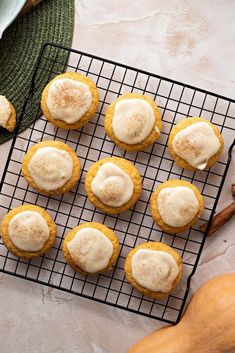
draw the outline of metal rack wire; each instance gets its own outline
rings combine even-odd
[[[178,178],[193,182],[203,194],[206,207],[201,223],[210,220],[215,209],[230,162],[228,158],[228,150],[234,138],[235,122],[235,101],[206,91],[140,70],[91,55],[53,44],[47,43],[43,47],[36,65],[29,93],[25,100],[21,118],[35,117],[34,123],[24,132],[14,137],[0,187],[0,217],[11,209],[25,203],[32,203],[44,207],[52,216],[57,224],[58,234],[54,247],[44,256],[30,260],[15,258],[0,242],[0,271],[19,277],[60,289],[68,292],[170,323],[175,323],[180,319],[187,297],[191,278],[196,268],[206,238],[199,230],[200,223],[184,233],[174,235],[163,232],[154,223],[149,210],[149,201],[152,191],[162,182],[169,179]],[[41,116],[40,105],[40,91],[37,86],[37,82],[44,80],[45,85],[56,75],[68,70],[75,71],[87,75],[95,81],[100,93],[100,104],[95,118],[79,131],[66,131],[56,128]],[[163,121],[163,130],[157,143],[142,152],[125,152],[116,147],[106,135],[103,127],[104,113],[107,107],[116,97],[125,92],[138,92],[152,97],[161,109]],[[138,244],[148,241],[161,241],[173,247],[181,254],[184,264],[184,274],[181,284],[175,292],[164,300],[153,300],[140,294],[129,285],[124,277],[123,267],[127,253]],[[133,209],[117,216],[109,216],[96,209],[88,200],[84,188],[84,177],[90,165],[97,160],[109,156],[121,156],[133,162],[143,176],[143,193]],[[42,139],[56,139],[67,143],[76,151],[82,162],[82,173],[80,181],[72,191],[63,195],[50,197],[39,194],[26,184],[21,171],[21,163],[24,155],[31,146]],[[95,221],[100,222],[114,229],[120,240],[121,248],[119,259],[113,271],[97,276],[84,276],[73,271],[64,261],[61,250],[62,239],[69,230],[85,221]],[[170,130],[176,122],[188,116],[203,116],[216,124],[225,138],[225,150],[219,163],[209,170],[192,172],[180,168],[172,160],[166,147]]]

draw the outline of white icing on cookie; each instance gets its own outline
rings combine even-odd
[[[47,102],[47,106],[53,118],[56,119],[61,120],[68,124],[72,124],[78,122],[81,118],[89,109],[92,103],[92,94],[88,85],[82,82],[66,78],[54,80],[50,86],[48,93]]]
[[[92,193],[98,197],[105,205],[113,207],[119,207],[127,203],[132,197],[134,188],[132,180],[130,176],[118,166],[111,162],[107,162],[102,165],[99,169],[91,184]]]
[[[131,262],[131,266],[132,276],[137,283],[141,286],[149,290],[153,291],[166,293],[170,291],[172,287],[173,283],[178,275],[179,269],[174,257],[166,252],[162,251],[153,250],[147,249],[139,249],[133,256]]]
[[[179,157],[183,159],[193,167],[202,170],[206,168],[209,159],[213,156],[219,151],[220,147],[220,142],[213,129],[211,125],[205,122],[197,122],[183,129],[176,134],[174,138],[172,143],[172,147],[174,151]]]
[[[116,137],[121,141],[130,145],[139,143],[146,139],[149,135],[154,127],[155,121],[155,116],[154,111],[152,107],[146,100],[142,99],[124,99],[117,102],[115,106],[112,123],[113,130]],[[156,128],[157,133],[159,134],[159,130]]]
[[[46,220],[42,217],[40,213],[33,211],[24,211],[17,214],[10,220],[8,228],[8,233],[11,240],[16,247],[21,250],[31,252],[35,252],[41,250],[49,238],[50,234],[50,230]]]
[[[79,230],[70,242],[67,243],[67,247],[70,255],[74,263],[86,272],[91,273],[95,273],[101,271],[107,267],[110,260],[113,254],[113,245],[109,238],[105,236],[102,232],[97,229],[90,227],[86,227]]]
[[[32,157],[28,165],[28,170],[30,175],[38,187],[43,190],[50,191],[56,190],[60,188],[67,182],[71,179],[73,171],[73,161],[68,152],[64,150],[54,147],[42,147],[36,151]]]
[[[177,186],[175,187],[167,187],[161,190],[158,195],[157,199],[157,203],[158,211],[163,221],[168,225],[172,227],[179,227],[184,226],[193,220],[197,214],[199,210],[199,203],[192,189],[188,187],[182,186]]]
[[[8,120],[9,120],[11,113],[11,107],[9,102],[5,96],[0,95],[0,126],[3,126],[1,127],[6,128]]]

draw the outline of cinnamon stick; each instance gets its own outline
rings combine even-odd
[[[225,224],[230,220],[235,213],[235,201],[221,211],[213,217],[209,230],[207,234],[208,236],[212,236],[214,234]],[[208,223],[207,222],[201,226],[200,225],[200,229],[204,232],[205,232]]]
[[[235,184],[232,184],[231,187],[232,196],[235,196]]]

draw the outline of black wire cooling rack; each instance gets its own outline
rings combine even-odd
[[[6,214],[10,209],[26,203],[32,203],[44,207],[52,216],[57,224],[58,234],[54,247],[44,256],[30,260],[15,258],[0,242],[0,271],[19,277],[60,289],[68,292],[170,323],[175,323],[180,319],[186,300],[189,289],[190,279],[195,271],[206,238],[199,230],[199,225],[210,219],[215,210],[230,162],[231,156],[228,160],[228,150],[234,138],[235,122],[235,101],[206,91],[118,63],[57,45],[47,43],[43,47],[37,62],[30,89],[24,103],[21,119],[34,116],[35,120],[32,126],[19,135],[15,135],[1,183],[0,208],[0,216]],[[95,118],[79,131],[67,131],[56,128],[41,116],[40,105],[40,93],[36,84],[43,79],[46,85],[54,76],[67,70],[79,72],[90,77],[97,85],[100,95],[100,104]],[[136,92],[148,95],[155,100],[162,112],[163,128],[160,138],[153,146],[142,152],[125,152],[116,147],[106,135],[103,127],[104,113],[108,105],[121,94],[126,92]],[[149,241],[161,241],[175,248],[182,255],[184,266],[184,273],[182,281],[177,290],[165,300],[153,300],[140,294],[130,286],[124,277],[123,267],[126,256],[134,246]],[[134,208],[117,216],[109,216],[94,208],[87,198],[84,188],[84,177],[91,164],[99,159],[110,156],[122,156],[135,163],[143,178],[143,193]],[[76,151],[82,162],[82,173],[80,181],[72,191],[61,196],[47,197],[36,192],[26,183],[21,172],[21,162],[28,149],[34,144],[43,139],[56,139],[67,143]],[[113,229],[119,237],[121,248],[119,259],[113,271],[96,276],[84,276],[73,271],[65,262],[62,255],[61,245],[64,235],[75,226],[86,221],[95,221],[103,223]],[[177,121],[188,116],[202,116],[213,122],[221,131],[225,140],[225,150],[220,161],[211,170],[191,172],[178,167],[172,160],[166,147],[170,130]],[[175,178],[180,178],[194,183],[203,194],[205,201],[205,211],[199,224],[187,231],[176,235],[163,232],[154,223],[150,213],[149,200],[152,192],[161,182]]]

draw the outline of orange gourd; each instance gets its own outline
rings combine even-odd
[[[130,349],[127,353],[235,353],[235,273],[218,276],[209,281],[197,291],[190,302],[182,319],[177,325],[164,328],[144,338]]]

